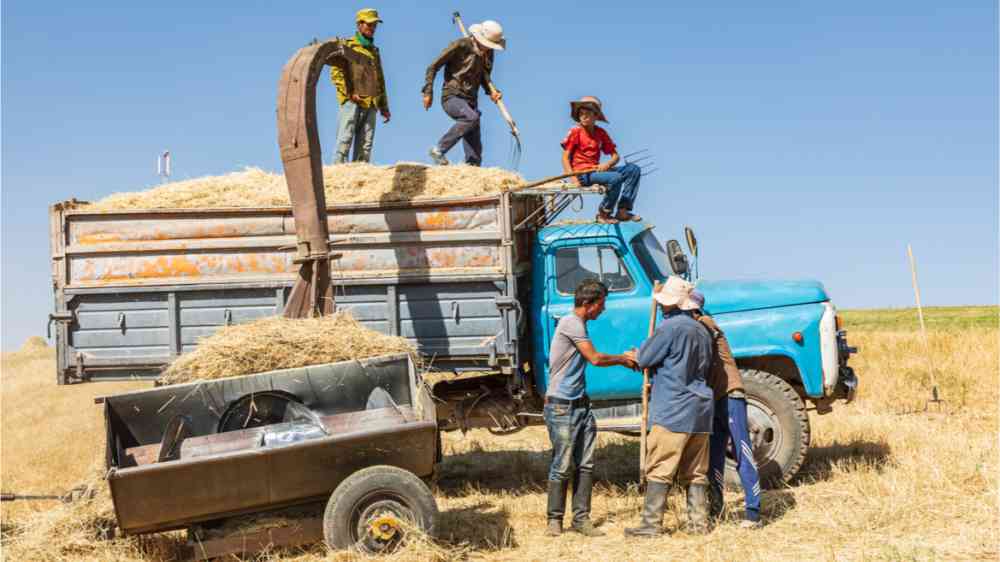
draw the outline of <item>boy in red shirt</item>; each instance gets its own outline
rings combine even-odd
[[[571,116],[579,125],[572,128],[561,144],[563,151],[562,162],[564,172],[569,173],[580,170],[596,170],[576,175],[578,185],[589,186],[596,183],[607,186],[607,191],[598,211],[597,221],[603,223],[616,223],[620,221],[638,221],[642,218],[631,212],[640,182],[641,170],[639,166],[629,163],[616,167],[620,159],[616,146],[606,131],[596,125],[597,121],[608,122],[602,111],[600,99],[592,96],[584,96],[580,100],[571,102]],[[612,157],[605,164],[599,164],[601,152]]]

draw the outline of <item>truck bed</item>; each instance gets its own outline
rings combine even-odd
[[[50,214],[55,313],[49,318],[55,329],[59,383],[157,377],[162,367],[220,327],[281,313],[295,276],[294,252],[295,230],[290,207],[181,210],[89,211],[85,205],[65,203],[52,206]],[[516,365],[518,280],[528,272],[530,233],[514,231],[513,226],[538,205],[535,199],[504,194],[487,197],[334,206],[328,209],[331,241],[340,257],[332,261],[338,308],[350,310],[364,325],[381,332],[406,337],[439,365]]]

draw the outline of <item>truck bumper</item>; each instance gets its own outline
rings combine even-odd
[[[834,399],[844,399],[848,404],[855,399],[859,382],[857,376],[852,368],[845,365],[840,367],[839,379],[834,394]]]

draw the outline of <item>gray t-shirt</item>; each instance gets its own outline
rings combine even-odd
[[[575,400],[581,398],[585,395],[585,370],[587,362],[578,349],[576,345],[589,340],[585,321],[572,312],[560,320],[556,328],[550,349],[549,375],[546,396],[555,397],[570,400]]]

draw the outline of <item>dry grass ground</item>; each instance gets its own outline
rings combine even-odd
[[[923,413],[930,381],[913,311],[865,311],[845,313],[850,342],[862,349],[853,361],[863,383],[857,401],[826,416],[813,416],[814,442],[801,474],[788,487],[764,493],[765,528],[756,532],[739,529],[735,515],[706,537],[678,533],[656,540],[625,540],[621,529],[636,522],[641,500],[636,487],[637,441],[626,437],[601,435],[597,456],[598,486],[594,500],[594,516],[608,536],[590,540],[571,534],[552,539],[544,536],[544,477],[547,460],[547,437],[538,427],[501,439],[479,431],[445,436],[446,460],[436,493],[442,514],[440,539],[434,544],[418,543],[396,556],[397,560],[459,559],[520,560],[580,559],[595,560],[996,560],[998,556],[998,336],[996,307],[929,310],[930,341],[942,396],[947,400],[942,412]],[[67,489],[85,477],[101,447],[98,409],[92,405],[92,396],[145,385],[135,382],[55,388],[51,350],[35,348],[2,357],[2,478],[4,491],[45,492]],[[53,508],[53,502],[3,504],[3,541],[8,559],[91,560],[167,560],[176,554],[177,536],[104,542],[89,539],[85,523],[92,521],[97,508],[32,513]],[[356,554],[329,552],[317,545],[309,549],[267,553],[263,560],[357,560]],[[685,514],[675,494],[665,523],[674,529]],[[726,497],[735,512],[742,500],[735,490]],[[40,526],[62,514],[58,528]]]

